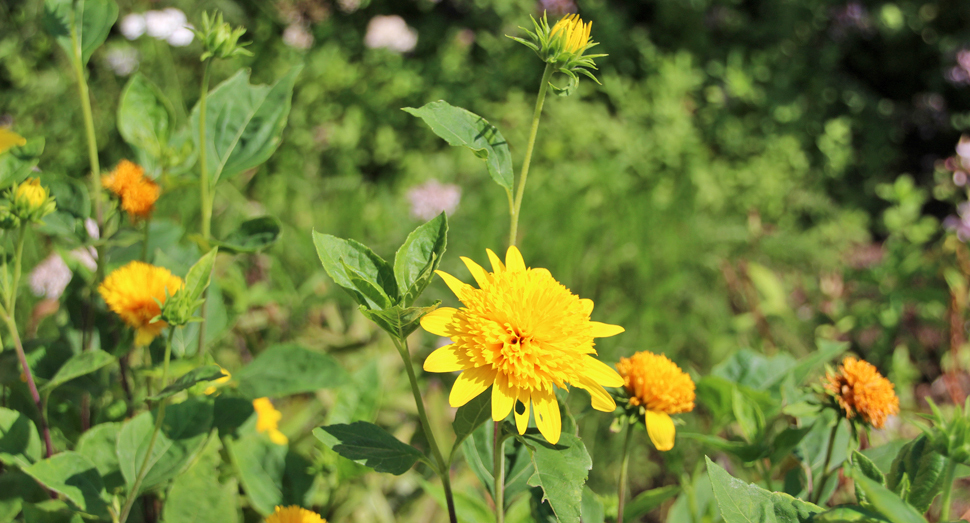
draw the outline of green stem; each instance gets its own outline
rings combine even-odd
[[[542,78],[534,111],[530,134],[515,196],[511,211],[511,221],[509,242],[510,246],[516,245],[518,224],[521,207],[537,133],[545,97],[549,82],[554,71],[554,64],[547,63]]]
[[[622,450],[622,461],[618,489],[618,502],[617,523],[623,523],[624,517],[626,487],[628,471],[629,457],[629,450],[630,442],[632,438],[633,428],[632,424],[626,423],[627,427]]]
[[[826,455],[819,480],[816,484],[815,487],[814,503],[818,504],[820,502],[824,489],[829,477],[829,473],[828,469],[830,464],[838,428],[842,419],[838,417],[830,433]]]
[[[151,214],[149,217],[144,220],[144,230],[143,243],[141,255],[141,260],[147,263],[148,261],[149,248],[150,230]]]
[[[947,458],[947,464],[944,475],[943,488],[943,493],[941,503],[941,510],[939,520],[941,522],[946,522],[950,520],[951,498],[955,477],[956,461],[951,458]]]
[[[148,445],[144,459],[132,487],[127,496],[126,502],[119,519],[119,523],[126,523],[128,517],[134,503],[138,496],[139,490],[150,468],[151,459],[154,447],[161,429],[165,414],[165,409],[169,398],[163,398],[158,407],[158,412],[156,416],[154,429]],[[172,343],[175,328],[171,327],[166,342],[161,383],[162,390],[167,384]]]
[[[14,259],[14,271],[13,280],[8,292],[6,303],[6,309],[11,317],[15,319],[15,310],[17,297],[22,270],[22,256],[25,239],[25,225],[21,225],[17,231],[16,243]]]
[[[73,53],[70,58],[77,78],[78,88],[88,145],[88,152],[91,171],[91,183],[94,196],[96,222],[100,229],[103,225],[102,206],[102,190],[100,176],[100,169],[96,139],[88,86],[85,78],[81,47],[78,40],[76,26],[72,25],[71,30],[71,37]]]
[[[45,457],[48,458],[52,456],[54,451],[44,406],[40,396],[30,368],[27,362],[25,354],[16,323],[12,316],[3,311],[2,316],[11,334],[20,364],[33,400],[38,410],[40,421],[42,434],[45,442]]]
[[[501,425],[502,421],[495,421],[493,434],[494,438],[493,455],[493,491],[496,514],[496,523],[504,523],[504,488],[505,484],[504,455],[504,443],[505,439],[502,434]]]
[[[458,523],[453,498],[450,481],[450,470],[448,464],[443,458],[432,431],[411,361],[406,339],[402,342],[393,336],[392,338],[404,362],[411,388],[416,404],[421,425],[438,466],[438,473],[442,481],[451,523]]]
[[[211,219],[213,202],[210,194],[210,184],[208,175],[206,153],[207,146],[206,139],[206,130],[207,96],[209,81],[209,66],[212,60],[205,60],[203,68],[203,75],[199,105],[200,109],[199,118],[199,150],[200,172],[201,222],[201,233],[208,250],[208,241],[211,235]],[[207,287],[202,294],[203,302],[201,306],[198,345],[197,352],[202,361],[205,353],[206,326],[207,322],[207,303],[209,291]]]

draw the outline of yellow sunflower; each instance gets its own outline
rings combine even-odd
[[[278,424],[283,415],[276,409],[268,398],[263,397],[253,401],[253,406],[257,416],[257,432],[261,433],[266,432],[269,436],[271,441],[278,445],[287,445],[288,439],[278,428]]]
[[[288,506],[290,507],[277,506],[272,514],[265,519],[265,523],[326,523],[325,519],[313,512],[297,506]]]
[[[595,358],[594,338],[612,336],[625,331],[619,326],[589,320],[594,305],[591,300],[581,299],[553,278],[547,269],[527,268],[519,250],[513,246],[508,249],[504,265],[491,250],[487,251],[493,271],[489,273],[469,258],[461,258],[480,288],[475,288],[442,271],[436,271],[464,305],[461,309],[441,307],[421,319],[421,326],[430,333],[450,338],[453,343],[432,352],[423,365],[427,372],[461,372],[450,393],[449,402],[454,407],[460,407],[492,386],[492,419],[498,421],[505,419],[518,401],[525,409],[515,409],[515,419],[519,434],[524,433],[529,423],[530,409],[534,409],[537,428],[550,443],[557,444],[561,433],[561,417],[553,386],[563,388],[568,384],[587,390],[592,398],[592,406],[599,411],[611,412],[616,408],[615,402],[603,386],[620,387],[624,382],[615,370]]]
[[[159,302],[164,303],[167,295],[172,297],[183,285],[183,280],[166,269],[138,261],[133,261],[108,275],[98,289],[109,308],[121,317],[124,322],[136,330],[135,345],[146,345],[166,327],[167,323],[163,321],[150,322],[153,318],[160,314]]]
[[[824,389],[835,398],[846,418],[850,420],[858,414],[863,422],[882,429],[887,417],[899,413],[899,401],[894,391],[894,385],[879,373],[875,366],[863,360],[858,360],[853,357],[846,357],[835,374],[828,373],[825,380]]]
[[[695,385],[689,375],[682,370],[664,355],[658,355],[645,350],[634,354],[631,358],[622,358],[616,367],[624,381],[624,385],[630,397],[629,401],[630,405],[643,407],[647,432],[655,447],[661,451],[668,451],[674,447],[675,427],[670,415],[694,410]]]

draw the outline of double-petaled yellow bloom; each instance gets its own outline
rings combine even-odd
[[[102,178],[102,185],[120,198],[121,206],[128,214],[131,219],[146,219],[153,210],[154,206],[160,195],[160,188],[155,182],[144,176],[144,170],[136,164],[127,160],[122,160],[114,171]]]
[[[852,419],[857,415],[866,423],[876,428],[882,428],[887,418],[899,412],[899,401],[894,391],[894,385],[879,373],[875,366],[863,360],[858,360],[853,357],[846,357],[835,373],[827,373],[824,385],[825,391],[834,398],[847,419]]]
[[[253,400],[253,406],[257,416],[257,424],[256,428],[259,433],[267,433],[273,443],[280,445],[287,445],[288,439],[278,428],[278,424],[283,415],[275,408],[270,400],[264,397]]]
[[[650,439],[658,450],[668,451],[674,447],[675,427],[670,415],[694,410],[695,386],[690,376],[665,356],[644,351],[636,353],[630,358],[622,358],[617,365],[617,370],[623,378],[630,405],[643,407],[646,427]]]
[[[108,275],[98,289],[109,308],[120,316],[122,320],[136,331],[135,344],[139,346],[148,344],[167,326],[166,322],[160,320],[154,322],[150,321],[161,313],[159,303],[164,304],[168,296],[174,295],[183,285],[183,280],[166,269],[138,261],[133,261]]]
[[[498,421],[505,419],[518,401],[525,407],[514,411],[518,432],[524,433],[529,423],[530,409],[534,409],[537,428],[550,443],[558,442],[561,432],[561,418],[554,387],[564,388],[569,384],[586,390],[592,395],[592,407],[610,413],[617,405],[604,386],[617,387],[623,384],[622,378],[610,367],[595,358],[594,338],[612,336],[623,332],[624,328],[590,320],[594,302],[574,295],[545,269],[527,268],[519,250],[514,246],[509,248],[504,265],[491,250],[487,251],[494,272],[488,272],[469,258],[461,258],[480,288],[475,288],[442,271],[437,272],[464,305],[461,309],[442,307],[425,316],[421,322],[422,327],[433,334],[450,338],[452,343],[433,352],[424,363],[424,370],[431,372],[462,371],[451,390],[449,401],[453,407],[460,407],[492,386],[492,419]]]
[[[325,519],[313,512],[297,506],[288,506],[290,507],[277,506],[272,514],[265,519],[265,523],[326,523]]]

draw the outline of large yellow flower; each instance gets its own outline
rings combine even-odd
[[[120,198],[122,209],[126,211],[131,219],[139,218],[143,219],[148,217],[154,208],[155,203],[160,195],[160,188],[155,182],[144,176],[144,170],[136,164],[127,160],[122,160],[114,171],[102,178],[102,185]]]
[[[858,414],[862,421],[876,428],[882,428],[888,416],[899,413],[899,401],[894,391],[894,385],[879,373],[875,366],[863,360],[858,360],[853,357],[846,357],[835,374],[828,373],[824,387],[836,400],[848,420]]]
[[[548,270],[527,268],[518,249],[513,246],[508,249],[504,265],[491,250],[487,251],[493,270],[490,274],[469,258],[461,258],[480,288],[475,288],[442,271],[436,271],[464,305],[461,309],[442,307],[425,316],[421,321],[422,327],[433,334],[451,338],[453,343],[434,351],[424,363],[424,370],[431,372],[462,371],[451,390],[449,401],[453,407],[460,407],[492,386],[492,418],[497,421],[505,419],[518,399],[525,409],[514,409],[518,433],[524,433],[529,423],[530,406],[534,408],[537,428],[550,443],[558,443],[561,431],[561,417],[553,386],[563,388],[570,384],[589,391],[594,409],[611,413],[617,405],[604,386],[617,387],[623,384],[622,378],[610,367],[594,358],[594,338],[612,336],[625,331],[622,327],[589,320],[594,302],[575,295],[553,278]]]
[[[98,289],[110,309],[120,316],[125,323],[136,330],[135,345],[146,345],[166,327],[167,323],[163,321],[149,322],[160,313],[160,307],[156,300],[164,304],[167,295],[172,296],[182,287],[183,281],[166,269],[138,261],[133,261],[108,275]]]
[[[625,387],[630,397],[629,401],[630,405],[643,407],[647,432],[655,447],[661,451],[668,451],[674,447],[675,427],[670,415],[694,410],[695,385],[689,375],[682,370],[664,355],[658,355],[645,350],[634,354],[631,358],[621,358],[616,368],[623,378]]]
[[[265,523],[326,523],[325,519],[313,512],[297,506],[291,506],[287,507],[277,506],[272,514],[265,519]]]
[[[257,416],[257,432],[263,433],[264,432],[268,433],[271,441],[278,445],[286,445],[289,439],[282,432],[278,430],[278,424],[283,415],[272,405],[274,404],[266,397],[253,400],[253,406]]]

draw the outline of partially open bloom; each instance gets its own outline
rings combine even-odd
[[[326,523],[326,520],[322,519],[319,515],[313,512],[297,506],[291,506],[287,507],[277,506],[273,514],[266,518],[265,523]]]
[[[584,24],[579,15],[574,13],[564,17],[555,24],[552,29],[550,35],[563,52],[571,53],[575,54],[585,49],[590,37],[592,22]]]
[[[569,76],[571,80],[569,90],[579,82],[576,73],[581,73],[598,82],[589,69],[596,69],[594,59],[605,56],[605,54],[584,54],[590,49],[599,44],[591,39],[592,22],[584,23],[578,14],[568,14],[551,27],[545,14],[539,19],[532,19],[534,31],[525,30],[528,38],[509,37],[530,48],[545,62],[554,66],[554,70]]]
[[[283,415],[272,405],[274,404],[266,397],[253,400],[253,406],[257,415],[257,432],[261,433],[266,432],[269,436],[271,441],[278,445],[287,445],[288,439],[282,432],[278,430],[278,424]],[[304,521],[300,520],[282,519],[281,521]]]
[[[574,295],[545,269],[527,268],[519,250],[513,246],[508,249],[504,265],[491,250],[487,250],[493,271],[489,273],[469,258],[461,258],[480,288],[475,288],[442,271],[436,271],[464,305],[461,309],[442,307],[421,318],[422,327],[433,334],[450,338],[453,343],[433,351],[424,363],[424,370],[431,372],[462,371],[451,390],[449,401],[452,407],[460,407],[492,386],[492,420],[500,421],[506,418],[518,400],[523,406],[514,410],[518,433],[524,433],[529,423],[530,407],[534,408],[537,428],[550,443],[557,443],[561,433],[561,417],[553,386],[565,388],[568,383],[588,391],[592,398],[592,406],[599,411],[612,412],[617,405],[603,386],[616,387],[623,385],[623,379],[611,367],[595,359],[594,338],[612,336],[625,331],[622,327],[589,320],[594,302]]]
[[[853,357],[846,357],[835,373],[828,373],[824,385],[825,391],[834,398],[847,419],[852,419],[858,414],[863,422],[877,428],[882,428],[888,416],[897,414],[899,410],[899,401],[894,391],[894,385],[879,373],[875,366],[863,360],[858,360]]]
[[[160,188],[155,182],[144,176],[144,170],[136,164],[127,160],[122,160],[114,171],[102,178],[102,185],[120,198],[122,209],[126,211],[132,219],[139,218],[143,219],[148,217],[152,211],[155,203],[160,195]]]
[[[4,127],[0,127],[0,155],[13,147],[26,145],[26,139],[14,132]]]
[[[11,213],[23,222],[38,221],[53,212],[56,208],[54,200],[50,195],[49,189],[41,184],[38,178],[29,178],[13,189],[10,199],[12,203]]]
[[[630,405],[643,407],[647,432],[652,442],[658,450],[667,451],[674,447],[675,427],[670,415],[692,411],[694,407],[695,393],[695,385],[689,375],[665,356],[645,351],[636,353],[630,358],[621,358],[616,368],[623,378]]]
[[[108,275],[98,289],[109,308],[121,317],[124,322],[136,330],[135,344],[140,346],[149,344],[167,325],[164,321],[150,321],[161,313],[158,301],[164,304],[167,297],[175,294],[183,285],[182,279],[173,275],[166,269],[138,261],[133,261]]]

